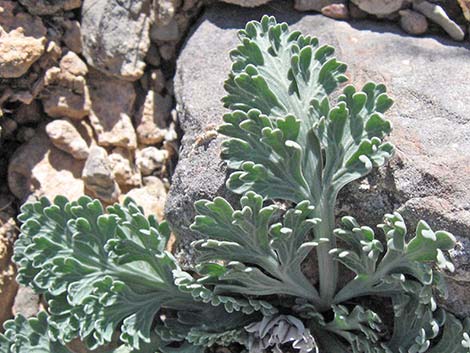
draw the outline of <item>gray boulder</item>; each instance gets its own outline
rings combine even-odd
[[[149,32],[151,19],[150,0],[85,0],[82,9],[82,15],[81,30],[83,46],[83,53],[89,65],[109,75],[113,75],[125,80],[134,81],[140,78],[143,74],[145,66],[144,58],[150,46]]]
[[[389,164],[360,182],[351,185],[343,191],[338,202],[338,215],[351,214],[361,222],[372,226],[381,222],[383,214],[397,210],[401,212],[412,230],[419,219],[425,219],[433,228],[451,230],[461,241],[470,238],[470,108],[462,95],[469,90],[470,67],[467,63],[470,47],[435,37],[417,38],[404,36],[393,24],[369,22],[354,23],[338,22],[320,15],[308,15],[296,13],[287,2],[277,1],[265,7],[248,10],[218,4],[208,9],[188,39],[178,60],[175,82],[178,115],[184,134],[179,162],[175,172],[166,207],[166,216],[180,240],[180,258],[190,262],[192,258],[190,242],[198,237],[188,229],[194,217],[193,201],[203,198],[212,198],[219,195],[236,199],[224,186],[227,170],[219,157],[221,138],[214,133],[214,127],[221,123],[224,110],[220,101],[224,94],[223,83],[230,69],[229,51],[237,45],[236,32],[252,19],[260,19],[263,14],[271,14],[290,24],[292,28],[319,37],[320,42],[335,45],[339,59],[349,64],[348,74],[353,84],[360,87],[370,80],[385,83],[396,103],[389,115],[394,124],[394,130],[390,139],[397,147],[397,154]],[[454,255],[457,265],[457,275],[453,277],[451,292],[461,293],[470,290],[469,271],[463,264],[468,262],[468,251],[456,251]],[[470,301],[462,298],[448,303],[457,312],[470,315]]]

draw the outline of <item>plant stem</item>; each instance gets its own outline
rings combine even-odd
[[[334,202],[325,197],[319,205],[317,205],[318,217],[322,220],[314,229],[316,239],[323,238],[329,239],[329,242],[321,244],[317,247],[318,269],[319,273],[320,295],[324,310],[330,309],[336,289],[338,273],[338,264],[334,260],[329,253],[331,249],[336,247],[336,240],[333,234],[335,224],[334,211]]]

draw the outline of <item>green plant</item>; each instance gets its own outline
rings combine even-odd
[[[231,53],[233,65],[226,87],[225,106],[231,110],[218,131],[228,137],[223,146],[222,157],[234,171],[227,182],[229,189],[242,195],[238,211],[222,198],[195,202],[197,215],[192,228],[204,237],[193,244],[199,255],[194,272],[183,271],[166,247],[171,232],[165,222],[159,224],[153,216],[147,217],[132,200],[103,209],[100,203],[84,196],[73,203],[60,196],[52,203],[45,199],[24,205],[19,219],[23,223],[14,258],[19,268],[18,281],[43,295],[49,311],[31,319],[19,317],[5,324],[6,333],[0,337],[0,353],[21,352],[71,352],[65,345],[78,337],[93,349],[108,344],[108,352],[162,352],[201,353],[214,345],[240,344],[251,352],[282,351],[286,344],[301,352],[354,353],[470,353],[470,319],[461,320],[437,306],[437,297],[446,295],[441,269],[453,270],[452,264],[445,259],[445,251],[453,248],[455,240],[450,233],[432,230],[423,220],[418,224],[415,235],[409,235],[402,217],[398,213],[385,215],[381,228],[385,235],[385,243],[377,239],[372,228],[359,225],[353,217],[343,217],[341,228],[335,229],[334,207],[338,193],[345,185],[366,175],[375,167],[381,166],[392,156],[394,147],[383,139],[391,132],[391,123],[382,116],[392,105],[383,85],[369,83],[359,91],[347,85],[334,105],[327,97],[345,80],[346,65],[333,58],[333,47],[320,46],[315,38],[288,31],[287,25],[265,16],[260,22],[251,22],[239,33],[241,45]],[[309,281],[301,266],[314,249],[318,260],[319,288]],[[392,325],[386,325],[371,304],[378,301],[383,308],[390,307],[396,319]],[[356,277],[338,289],[338,265],[353,272]]]

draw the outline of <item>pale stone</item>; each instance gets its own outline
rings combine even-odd
[[[60,62],[60,69],[73,75],[78,76],[85,76],[88,72],[87,66],[80,58],[76,53],[70,51],[65,55],[63,56]]]
[[[41,38],[37,39],[32,37],[26,37],[19,29],[8,33],[0,32],[0,78],[16,78],[20,77],[26,73],[34,62],[39,59],[44,52],[45,38]]]
[[[71,121],[63,119],[58,119],[47,124],[46,131],[53,144],[58,148],[70,154],[75,158],[81,160],[88,158],[89,149],[87,144]]]
[[[143,175],[149,175],[157,171],[161,171],[164,167],[169,155],[168,151],[163,149],[158,149],[155,147],[147,147],[137,152],[136,163],[140,170]]]
[[[21,285],[19,288],[15,298],[12,310],[13,315],[21,314],[23,316],[27,318],[34,316],[39,312],[40,304],[40,299],[38,294],[36,294],[32,288],[23,286]]]
[[[413,9],[414,9],[420,12],[425,16],[442,27],[454,40],[461,41],[465,38],[465,33],[459,25],[451,19],[449,17],[441,6],[432,3],[428,1],[418,1],[413,3]]]
[[[45,51],[46,35],[47,31],[40,18],[23,12],[18,11],[17,3],[10,1],[0,1],[0,78],[16,78],[20,77],[26,73],[34,62],[38,60]]]
[[[349,18],[349,11],[347,5],[343,4],[331,4],[326,6],[321,9],[322,14],[328,17],[336,19],[345,20]]]
[[[394,13],[401,9],[407,1],[405,0],[353,0],[351,1],[359,7],[359,8],[368,13],[379,16],[385,16]]]
[[[116,147],[118,148],[114,148],[111,154],[109,154],[108,159],[116,181],[121,187],[133,187],[141,185],[141,175],[139,170],[136,166],[133,160],[133,153],[130,151],[121,147]]]
[[[30,195],[41,196],[45,196],[51,199],[58,195],[63,195],[70,199],[76,199],[84,194],[84,185],[81,179],[81,174],[84,163],[75,159],[70,155],[56,148],[50,141],[45,131],[44,127],[40,127],[33,138],[25,144],[19,147],[11,157],[8,169],[8,183],[10,191],[20,200],[24,200]]]
[[[53,67],[47,70],[44,80],[45,90],[42,92],[44,109],[47,114],[52,117],[68,117],[77,120],[82,119],[90,113],[90,96],[85,77],[88,71],[86,64],[73,52],[68,52],[61,60],[58,67]]]
[[[137,204],[143,208],[145,215],[155,215],[160,222],[163,218],[163,214],[164,206],[166,201],[167,193],[164,183],[160,179],[156,177],[146,177],[144,180],[145,186],[138,188],[133,189],[126,194],[121,197],[120,201],[122,202],[127,197],[132,198]]]

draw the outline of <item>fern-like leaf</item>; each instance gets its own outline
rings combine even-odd
[[[204,262],[219,260],[225,261],[225,265],[211,264],[212,272],[219,280],[215,288],[216,293],[234,293],[263,296],[277,294],[283,294],[307,298],[314,303],[318,303],[318,293],[302,273],[301,264],[312,248],[319,244],[308,240],[308,233],[318,220],[312,217],[313,209],[306,200],[285,214],[283,223],[272,224],[278,210],[275,205],[264,206],[262,197],[250,191],[241,198],[241,210],[234,210],[226,200],[217,197],[213,202],[204,200],[195,203],[197,215],[191,228],[209,239],[195,242],[194,246],[200,255],[198,260]]]
[[[416,228],[416,235],[406,242],[407,230],[403,219],[397,212],[394,215],[385,215],[385,222],[382,226],[387,239],[387,248],[385,254],[380,258],[384,250],[382,243],[376,239],[373,230],[368,227],[360,227],[353,217],[343,217],[343,228],[337,229],[334,233],[349,247],[344,249],[337,248],[329,251],[336,259],[355,273],[356,277],[338,292],[335,299],[338,303],[346,301],[352,298],[370,294],[388,296],[411,291],[420,296],[432,306],[436,305],[430,289],[431,285],[439,283],[442,279],[440,273],[432,269],[434,264],[444,269],[453,270],[453,265],[445,259],[444,252],[454,247],[455,239],[452,234],[442,231],[435,232],[422,220]]]

